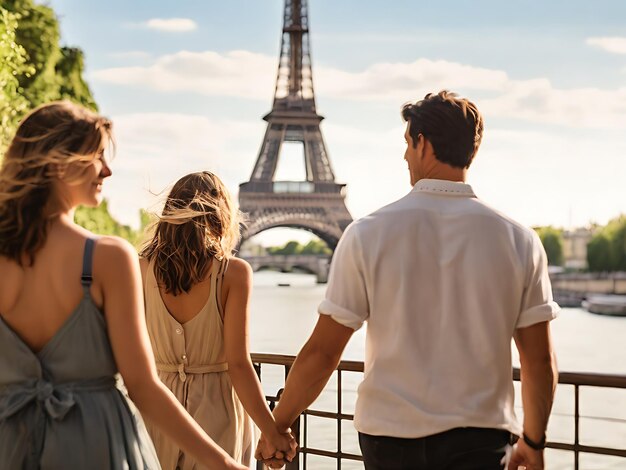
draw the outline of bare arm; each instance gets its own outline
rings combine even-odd
[[[268,407],[261,385],[250,358],[248,331],[249,301],[252,284],[252,271],[248,263],[240,259],[232,258],[225,276],[224,283],[224,343],[226,359],[228,363],[230,377],[238,396],[247,412],[270,442],[278,449],[286,453],[295,454],[295,442],[292,446],[290,437],[279,433],[273,416]]]
[[[342,353],[354,330],[338,323],[329,316],[321,314],[314,330],[310,337],[298,355],[291,369],[287,379],[284,391],[274,413],[279,429],[284,429],[290,426],[299,415],[303,411],[316,399],[321,392],[339,363]]]
[[[162,384],[157,375],[145,322],[140,270],[136,252],[128,243],[120,239],[109,237],[103,237],[97,243],[94,259],[94,276],[101,284],[104,297],[104,309],[110,341],[118,368],[125,382],[131,397],[141,412],[175,442],[209,468],[230,469],[245,469],[214,443],[191,417],[166,387]]]
[[[525,328],[517,328],[514,338],[519,352],[521,369],[522,398],[524,414],[523,433],[536,444],[544,439],[558,379],[558,374],[555,355],[552,345],[549,322],[540,322]],[[520,440],[518,444],[517,455],[513,456],[512,460],[519,458],[519,465],[526,463],[529,469],[543,468],[543,452],[533,450]]]

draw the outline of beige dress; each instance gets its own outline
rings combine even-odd
[[[168,311],[161,297],[155,276],[153,262],[149,264],[145,281],[146,320],[159,377],[212,439],[237,461],[252,468],[254,431],[253,423],[245,411],[232,386],[224,353],[223,324],[217,297],[227,263],[214,259],[210,271],[210,292],[207,302],[196,316],[182,324],[175,320]],[[162,466],[164,470],[196,470],[205,468],[185,453],[150,423],[146,423]]]

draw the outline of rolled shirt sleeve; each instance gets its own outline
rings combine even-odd
[[[319,314],[328,315],[337,322],[347,327],[358,330],[369,317],[369,305],[366,286],[363,253],[358,234],[358,225],[354,223],[347,228],[339,242],[333,256],[325,298],[318,307]]]
[[[527,267],[527,282],[524,289],[521,307],[516,326],[516,328],[524,328],[540,322],[549,321],[557,317],[560,310],[559,306],[553,299],[551,284],[548,273],[548,266],[546,253],[537,234],[533,230],[532,235],[532,241],[530,250],[529,263]]]

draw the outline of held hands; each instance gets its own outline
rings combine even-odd
[[[544,470],[543,450],[535,450],[531,448],[521,439],[515,444],[508,466],[508,470],[518,470],[518,466],[527,470]]]
[[[256,459],[262,461],[267,466],[271,468],[281,468],[287,463],[292,461],[296,454],[297,447],[297,443],[290,429],[282,433],[277,431],[271,435],[262,434],[259,440],[255,454]]]

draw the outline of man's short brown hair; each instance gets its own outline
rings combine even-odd
[[[483,130],[483,119],[475,104],[464,98],[458,98],[456,94],[446,90],[441,90],[438,94],[428,93],[423,100],[414,103],[407,103],[402,108],[402,118],[409,123],[409,134],[413,141],[413,146],[417,145],[419,133],[426,137],[432,145],[437,159],[454,167],[468,169],[481,143]]]

